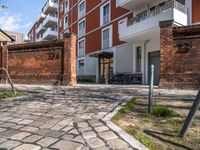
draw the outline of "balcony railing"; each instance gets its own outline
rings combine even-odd
[[[46,38],[48,35],[57,37],[58,32],[57,34],[57,30],[54,29],[54,30],[50,28],[46,28],[48,29],[43,33],[43,38]]]
[[[44,11],[42,12],[46,12],[50,6],[51,7],[58,9],[58,2],[55,0],[48,0],[46,4],[45,5],[42,10]]]
[[[182,4],[175,0],[173,0],[168,2],[167,2],[162,5],[159,5],[153,8],[150,8],[150,9],[143,12],[144,13],[139,14],[135,17],[128,20],[127,25],[128,26],[129,26],[142,21],[152,17],[160,14],[166,10],[175,8],[176,9],[186,14],[187,14],[187,10],[185,5]]]
[[[36,32],[37,33],[39,33],[41,30],[45,30],[45,26],[44,28],[43,23],[42,23],[37,27]]]

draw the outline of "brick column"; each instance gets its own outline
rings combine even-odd
[[[173,79],[173,75],[174,71],[173,66],[173,53],[175,53],[176,52],[173,45],[173,21],[163,21],[161,22],[160,23],[160,81],[159,86],[162,87],[172,87]]]
[[[2,46],[1,60],[2,60],[1,68],[4,68],[8,70],[8,49],[7,45],[3,45],[5,46]],[[1,83],[5,83],[6,81],[6,77],[5,72],[1,70]]]
[[[61,85],[67,85],[76,86],[77,82],[76,77],[76,35],[75,35],[71,33],[64,35],[64,42],[63,59],[63,67],[62,65],[63,73],[63,79]]]

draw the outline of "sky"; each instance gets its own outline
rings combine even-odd
[[[24,34],[26,36],[36,20],[40,12],[46,1],[47,0],[0,0],[0,5],[7,5],[5,6],[9,7],[4,9],[0,8],[0,29],[11,31],[19,32]]]

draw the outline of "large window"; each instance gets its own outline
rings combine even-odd
[[[112,26],[111,26],[104,28],[102,31],[102,49],[107,49],[111,47],[112,47]]]
[[[85,15],[85,0],[84,0],[80,2],[78,8],[78,16],[81,17]]]
[[[66,0],[65,3],[65,13],[69,11],[69,0]]]
[[[136,72],[141,72],[141,47],[136,47]]]
[[[83,20],[79,22],[78,29],[78,33],[79,37],[84,35],[85,33],[85,25],[86,27],[85,23],[86,25],[85,20]]]
[[[85,54],[85,39],[83,39],[79,41],[78,44],[78,57],[84,56]]]
[[[109,22],[110,20],[110,5],[109,1],[102,6],[101,7],[101,25],[103,25]]]

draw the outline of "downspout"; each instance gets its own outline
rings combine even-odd
[[[150,40],[146,40],[144,43],[144,85],[146,82],[146,54],[147,48],[146,50],[147,44]]]

